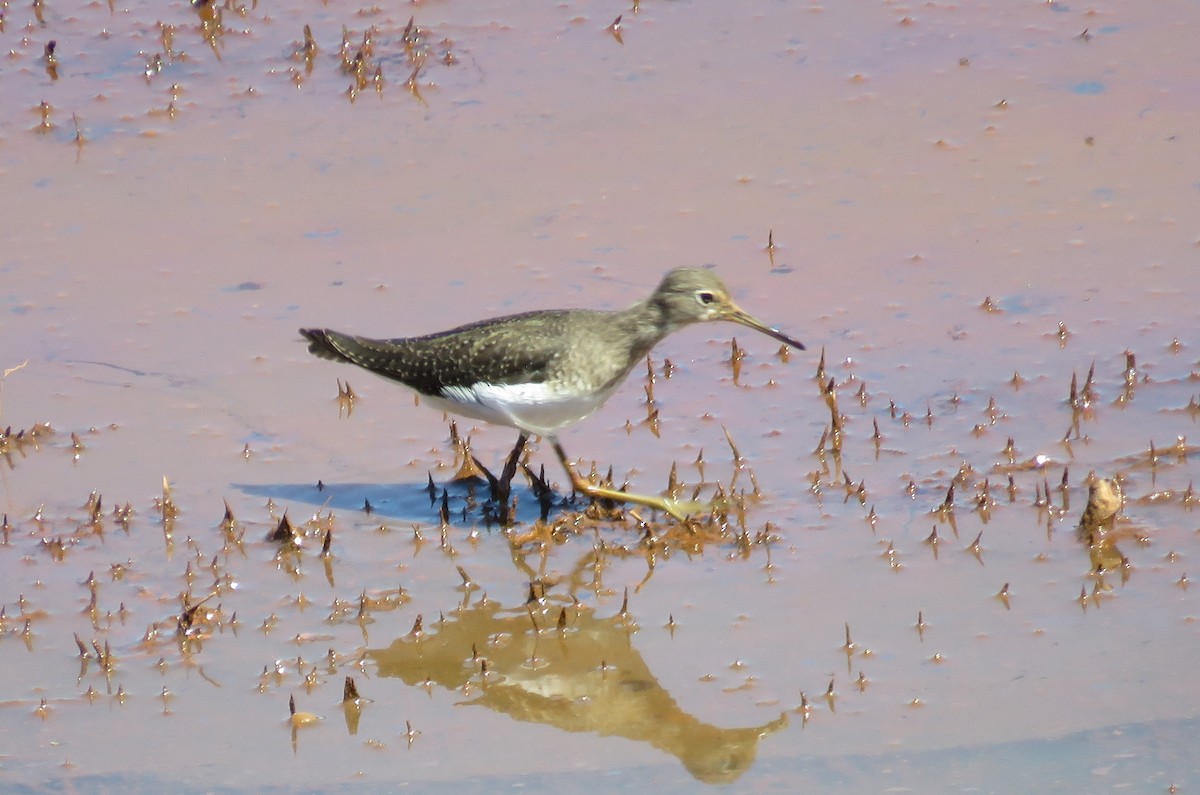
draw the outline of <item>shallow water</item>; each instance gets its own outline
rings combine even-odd
[[[190,5],[104,4],[7,7],[0,45],[0,178],[6,223],[0,234],[0,370],[0,425],[51,424],[55,433],[5,448],[1,504],[11,526],[0,552],[1,775],[8,790],[236,791],[394,788],[605,792],[648,784],[679,792],[734,780],[739,791],[1010,790],[1017,770],[1031,791],[1184,790],[1195,783],[1197,588],[1188,586],[1200,540],[1191,488],[1200,386],[1196,299],[1197,62],[1190,54],[1198,9],[1184,2],[1140,7],[760,4],[751,11],[693,3],[464,4],[448,0],[384,10],[297,3],[224,10],[224,33],[210,46]],[[715,264],[743,306],[811,347],[781,360],[774,342],[733,326],[687,328],[653,353],[659,436],[646,423],[643,367],[601,412],[563,434],[565,449],[646,493],[665,487],[673,461],[683,482],[729,481],[736,468],[726,429],[761,491],[739,527],[692,537],[660,526],[648,548],[633,519],[533,538],[533,493],[518,485],[523,524],[508,535],[467,512],[467,489],[451,486],[452,525],[443,531],[425,488],[458,468],[444,418],[392,384],[308,356],[295,329],[318,324],[378,336],[425,333],[489,315],[555,306],[620,307],[647,293],[669,266]],[[1101,572],[1076,535],[1089,473],[1120,478],[1128,501],[1114,531],[1118,553]],[[369,25],[385,80],[349,98],[337,51],[346,25],[356,51]],[[822,349],[844,423],[840,463],[822,439],[831,417],[815,376]],[[512,431],[457,423],[479,458],[498,464],[513,442]],[[310,531],[297,555],[266,539],[284,513]],[[175,636],[183,592],[191,607],[215,589],[186,642]],[[1094,363],[1094,397],[1084,410],[1067,404],[1073,374],[1080,389]],[[296,55],[308,23],[319,46],[310,74]],[[532,455],[562,491],[565,478],[545,444]],[[369,701],[358,712],[340,704],[347,675]],[[290,730],[288,698],[321,722]],[[168,539],[160,505],[166,476],[176,511]],[[336,399],[338,377],[359,395],[348,418]],[[410,90],[405,27],[423,65]],[[226,500],[236,518],[240,546],[221,533]],[[736,384],[729,361],[732,335],[746,352]],[[41,54],[54,38],[59,78],[52,81]],[[332,557],[320,557],[321,534],[332,526]],[[952,513],[938,510],[959,471]],[[86,506],[92,491],[102,498],[99,524]],[[175,26],[168,58],[159,23]],[[527,610],[531,579],[545,602]],[[44,100],[54,127],[38,133]],[[621,43],[605,30],[621,14]]]

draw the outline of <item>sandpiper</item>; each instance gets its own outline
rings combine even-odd
[[[577,309],[535,311],[489,319],[427,336],[375,340],[324,329],[299,329],[314,356],[355,365],[416,390],[433,406],[456,414],[518,429],[520,433],[505,473],[510,476],[530,434],[549,439],[575,490],[594,498],[637,504],[664,511],[681,521],[698,506],[668,497],[640,495],[593,485],[575,471],[558,439],[559,430],[594,413],[619,387],[636,364],[663,338],[680,328],[698,322],[731,321],[763,333],[792,348],[803,349],[805,345],[753,317],[736,305],[722,281],[712,271],[696,268],[679,268],[669,271],[651,295],[620,311]]]

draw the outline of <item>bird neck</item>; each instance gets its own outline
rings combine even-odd
[[[636,302],[626,309],[619,312],[624,322],[620,324],[624,334],[629,335],[631,348],[638,354],[637,358],[644,356],[662,339],[684,325],[672,320],[665,304],[652,295]]]

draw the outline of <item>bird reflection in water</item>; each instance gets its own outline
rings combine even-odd
[[[728,783],[740,777],[755,761],[758,741],[787,725],[786,713],[761,726],[729,729],[705,723],[684,711],[661,686],[631,642],[632,627],[628,616],[597,617],[592,608],[567,600],[558,602],[551,597],[513,610],[488,600],[460,609],[424,630],[394,641],[388,648],[366,650],[367,658],[376,663],[378,676],[401,678],[408,685],[437,685],[471,695],[465,704],[483,706],[522,721],[542,723],[570,732],[588,732],[643,742],[677,757],[695,778],[706,783]]]

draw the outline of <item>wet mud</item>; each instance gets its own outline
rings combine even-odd
[[[906,787],[924,791],[1187,791],[1197,780],[1197,454],[1200,395],[1195,204],[1199,159],[1193,5],[892,5],[454,2],[368,7],[319,4],[39,3],[1,5],[0,52],[0,513],[0,787],[12,791],[491,791],[609,792],[616,789],[863,792]],[[688,522],[575,496],[549,444],[533,440],[515,470],[513,524],[501,521],[486,474],[500,474],[516,432],[443,415],[394,384],[310,357],[296,329],[326,326],[378,337],[424,334],[503,313],[558,307],[624,308],[680,265],[715,267],[739,304],[810,347],[796,352],[736,325],[703,324],[668,337],[597,414],[561,434],[581,476],[642,494],[728,499],[726,510]]]

